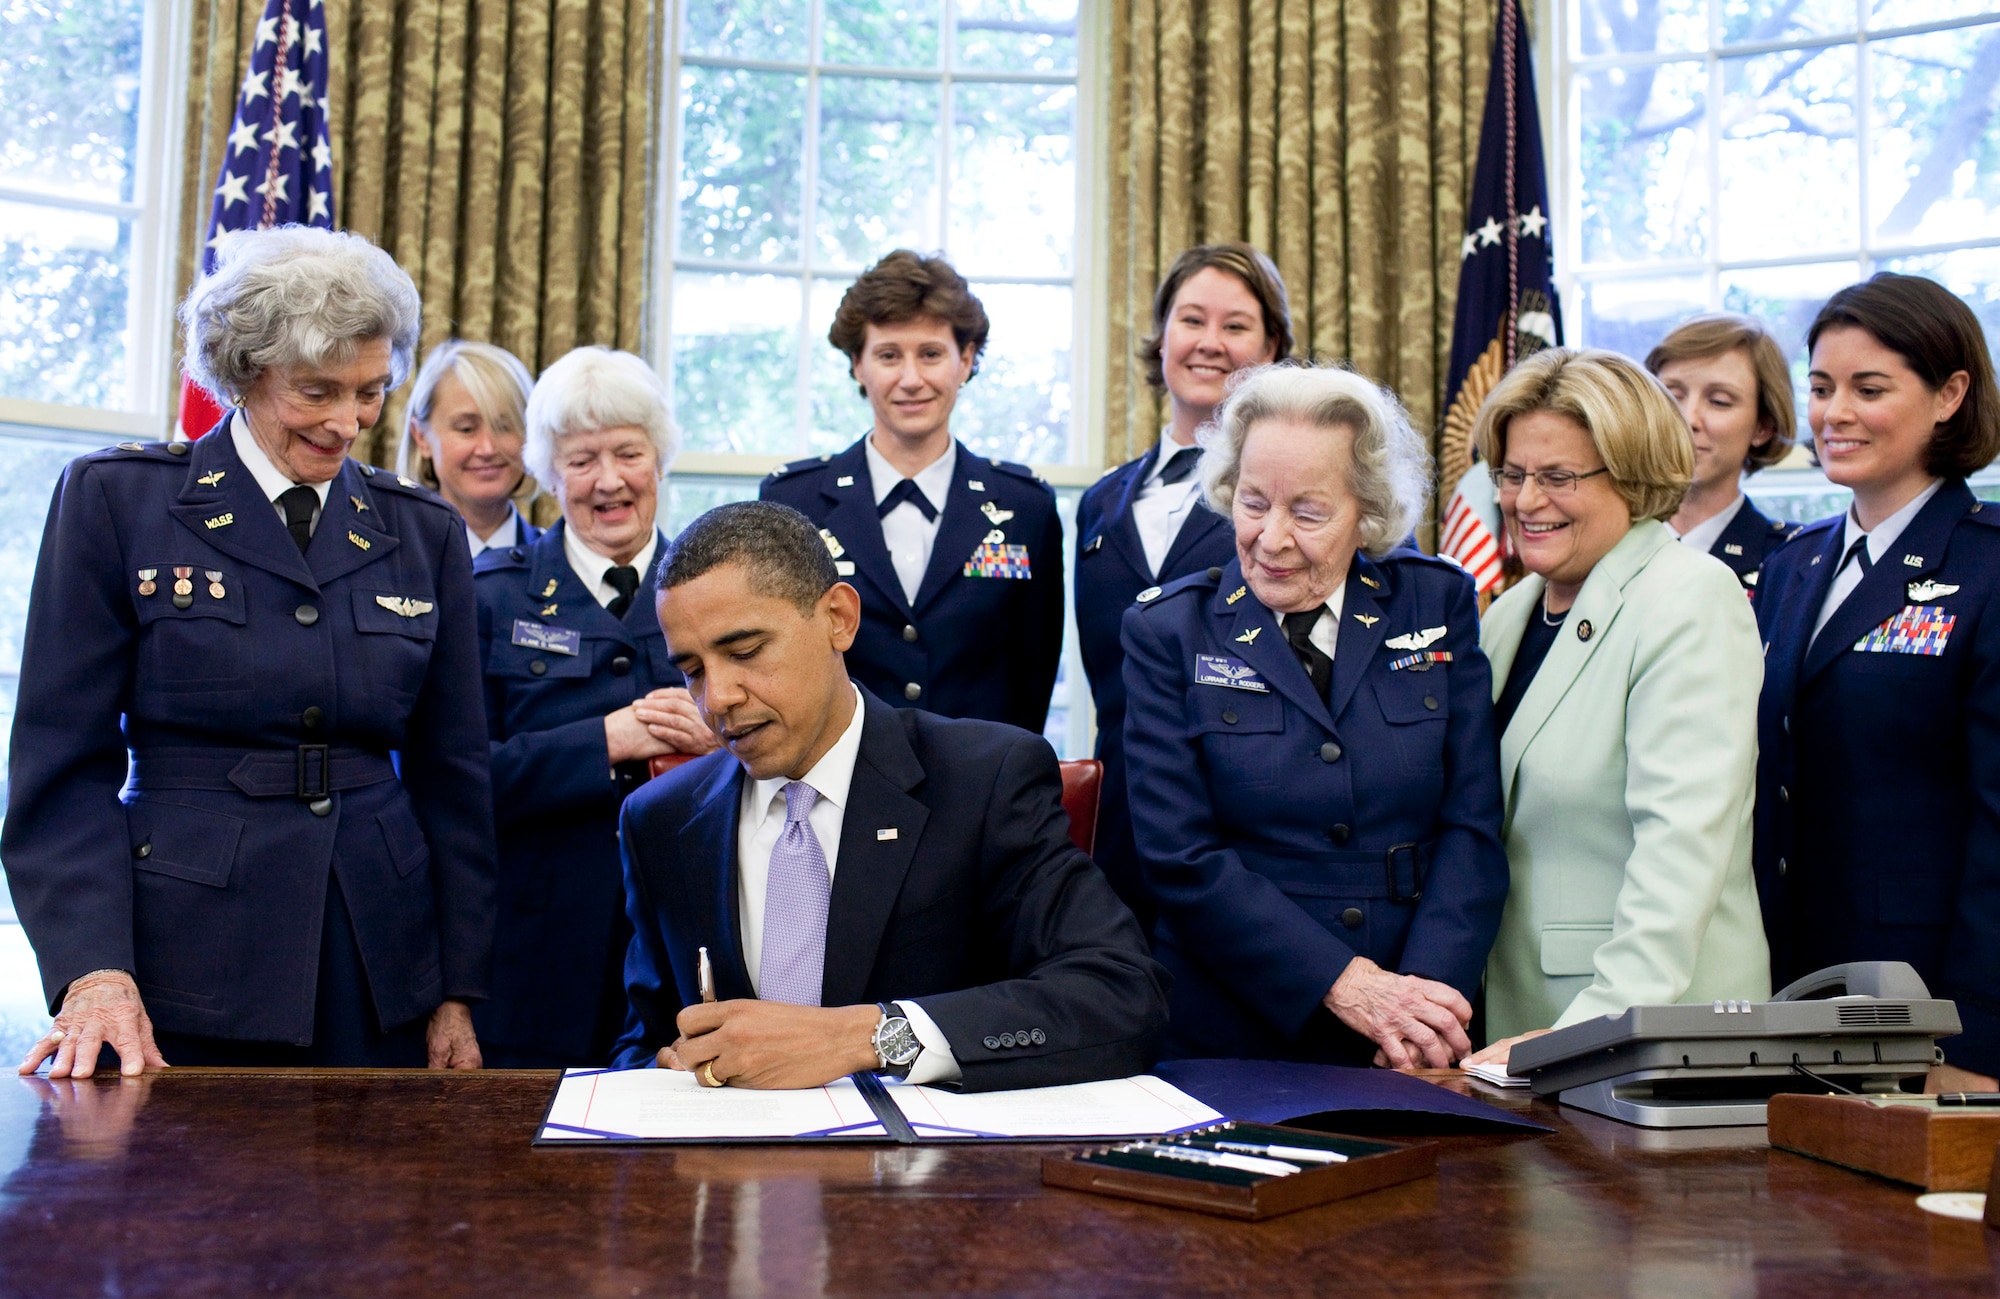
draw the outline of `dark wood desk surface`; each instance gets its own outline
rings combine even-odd
[[[1438,1177],[1262,1223],[1239,1222],[1042,1187],[1039,1147],[731,1147],[531,1149],[530,1143],[554,1074],[242,1074],[189,1070],[136,1080],[74,1084],[0,1078],[0,1294],[632,1295],[662,1293],[1316,1293],[1375,1291],[1585,1295],[1951,1295],[2000,1293],[2000,1232],[1921,1213],[1912,1189],[1766,1148],[1761,1128],[1659,1135],[1532,1102],[1554,1136],[1444,1137]]]

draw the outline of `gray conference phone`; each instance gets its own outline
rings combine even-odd
[[[1858,962],[1824,969],[1784,987],[1769,1002],[1719,1001],[1703,1004],[1649,1005],[1579,1023],[1519,1044],[1510,1053],[1509,1072],[1529,1077],[1533,1093],[1645,1128],[1763,1125],[1768,1097],[1779,1093],[1894,1092],[1905,1078],[1922,1074],[1943,1057],[1934,1042],[1962,1031],[1954,1002],[1933,998],[1915,969],[1901,962]]]

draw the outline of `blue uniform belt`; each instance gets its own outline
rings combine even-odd
[[[398,778],[388,755],[354,748],[311,744],[282,749],[237,750],[188,747],[155,747],[133,752],[128,786],[135,790],[235,790],[252,797],[292,797],[308,801],[327,797],[333,792],[363,787]]]
[[[1246,867],[1268,878],[1288,895],[1362,900],[1380,898],[1407,904],[1420,899],[1435,849],[1434,841],[1396,845],[1386,850],[1339,850],[1319,853],[1301,852],[1295,855],[1239,845],[1237,854]]]

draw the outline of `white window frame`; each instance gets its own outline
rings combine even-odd
[[[1034,468],[1057,487],[1085,487],[1101,476],[1104,440],[1097,416],[1105,374],[1098,341],[1105,318],[1098,281],[1099,123],[1102,74],[1097,67],[1103,7],[1099,0],[1078,0],[1074,135],[1076,226],[1068,280],[1072,295],[1071,406],[1068,459],[1060,463],[1037,463]],[[672,288],[675,271],[797,275],[801,286],[802,322],[809,319],[813,280],[838,277],[805,265],[724,262],[688,258],[677,264],[673,252],[678,211],[679,85],[684,63],[795,73],[807,77],[805,197],[812,197],[818,150],[818,96],[822,65],[726,58],[682,58],[683,7],[702,0],[675,0],[661,45],[664,60],[662,152],[657,170],[655,235],[651,252],[652,300],[645,352],[672,394]],[[957,15],[957,0],[943,0],[943,70],[836,65],[837,75],[920,81],[942,85],[940,213],[948,202],[952,146],[950,87],[954,82],[1052,84],[1069,78],[1036,73],[959,73],[951,67]],[[687,477],[759,477],[807,453],[802,447],[783,455],[685,451],[676,458],[674,474]],[[810,340],[799,356],[800,420],[811,418],[807,394],[812,357]],[[1062,276],[981,276],[980,283],[1061,284]]]
[[[128,267],[126,383],[132,409],[124,410],[0,397],[0,423],[97,435],[108,441],[123,437],[153,439],[169,436],[175,416],[175,338],[172,276],[179,234],[180,150],[169,145],[182,138],[189,67],[188,35],[192,0],[146,1],[143,12],[139,124],[133,162],[133,202],[78,199],[0,185],[0,200],[132,221],[131,263]]]
[[[1848,261],[1855,263],[1859,279],[1874,273],[1881,261],[2000,246],[2000,233],[1988,238],[1921,244],[1878,244],[1873,241],[1867,200],[1871,120],[1866,49],[1874,41],[1990,24],[2000,19],[2000,4],[1981,14],[1876,30],[1850,29],[1840,34],[1726,46],[1719,44],[1721,0],[1709,0],[1710,39],[1706,50],[1575,57],[1570,28],[1574,0],[1535,0],[1537,15],[1535,47],[1541,69],[1554,69],[1554,77],[1544,79],[1541,112],[1552,172],[1549,178],[1557,210],[1557,286],[1565,302],[1566,338],[1588,344],[1580,333],[1584,284],[1700,276],[1706,281],[1708,310],[1722,310],[1722,280],[1726,273]],[[1719,238],[1708,238],[1706,256],[1584,267],[1581,248],[1583,185],[1573,133],[1579,128],[1581,75],[1607,67],[1703,62],[1706,80],[1703,130],[1709,132],[1707,184],[1709,188],[1708,222],[1718,222],[1719,165],[1715,113],[1722,99],[1721,63],[1725,59],[1793,50],[1847,46],[1857,49],[1857,212],[1854,244],[1783,257],[1721,258]]]

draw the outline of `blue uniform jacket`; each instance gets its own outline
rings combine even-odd
[[[1822,967],[1855,960],[1894,960],[1913,964],[1934,994],[1957,1001],[1965,1032],[1943,1043],[1949,1061],[1988,1074],[2000,1074],[2000,507],[1979,502],[1961,480],[1942,486],[1811,641],[1806,642],[1843,553],[1843,517],[1816,522],[1766,562],[1756,607],[1765,650],[1765,678],[1760,700],[1755,865],[1777,987]]]
[[[759,497],[797,508],[819,526],[840,572],[861,594],[862,623],[845,661],[854,680],[880,698],[948,716],[1001,721],[1038,733],[1043,729],[1060,659],[1064,618],[1062,535],[1053,491],[1026,466],[984,459],[960,445],[932,556],[914,604],[906,598],[883,541],[863,440],[836,455],[795,462],[771,474],[762,485]]]
[[[1159,444],[1145,454],[1109,472],[1083,494],[1077,509],[1074,604],[1079,644],[1096,711],[1096,756],[1104,765],[1094,856],[1114,887],[1150,933],[1154,909],[1134,844],[1126,787],[1123,736],[1125,705],[1120,635],[1122,619],[1141,590],[1228,563],[1235,550],[1230,525],[1198,499],[1185,518],[1157,576],[1151,573],[1131,510],[1139,489],[1155,466]]]
[[[1499,838],[1503,810],[1488,663],[1480,650],[1474,589],[1462,569],[1400,549],[1379,562],[1357,555],[1347,580],[1334,660],[1330,708],[1320,700],[1273,615],[1248,592],[1239,563],[1177,582],[1125,614],[1126,749],[1136,842],[1160,909],[1155,952],[1173,975],[1170,1054],[1366,1063],[1374,1048],[1324,1010],[1321,1000],[1353,957],[1366,955],[1386,969],[1446,982],[1472,998],[1498,928],[1510,876]]]
[[[644,763],[609,764],[603,718],[657,688],[683,685],[682,675],[670,665],[651,590],[667,542],[660,537],[653,564],[623,619],[614,618],[586,589],[567,560],[561,521],[532,544],[485,552],[475,564],[475,580],[500,858],[500,894],[492,998],[475,1013],[480,1037],[549,1063],[604,1064],[624,1019],[622,963],[631,932],[625,919],[617,831],[619,804],[645,778]]]
[[[1754,601],[1760,580],[1760,570],[1766,558],[1799,532],[1800,525],[1772,519],[1760,512],[1747,496],[1736,515],[1713,544],[1709,553],[1731,568]]]
[[[494,849],[470,566],[461,519],[427,489],[350,461],[343,464],[303,557],[222,430],[191,445],[129,445],[72,461],[55,491],[36,571],[13,737],[8,812],[0,855],[53,1007],[74,978],[103,967],[131,970],[158,1029],[213,1037],[304,1044],[312,1039],[321,927],[330,877],[338,876],[383,1027],[422,1017],[444,999],[486,995],[493,920]]]
[[[1152,1065],[1167,1012],[1163,977],[1132,917],[1069,837],[1056,758],[1046,740],[1003,726],[891,708],[864,692],[862,735],[844,816],[827,920],[822,1003],[828,1007],[917,998],[950,1043],[968,1091],[1063,1084],[1137,1074]],[[725,751],[682,765],[629,799],[622,814],[628,900],[635,936],[627,969],[632,1014],[616,1060],[623,1067],[646,1065],[677,1036],[677,1013],[697,997],[697,950],[709,948],[719,1000],[754,996],[742,949],[737,880],[737,837],[744,769]]]

